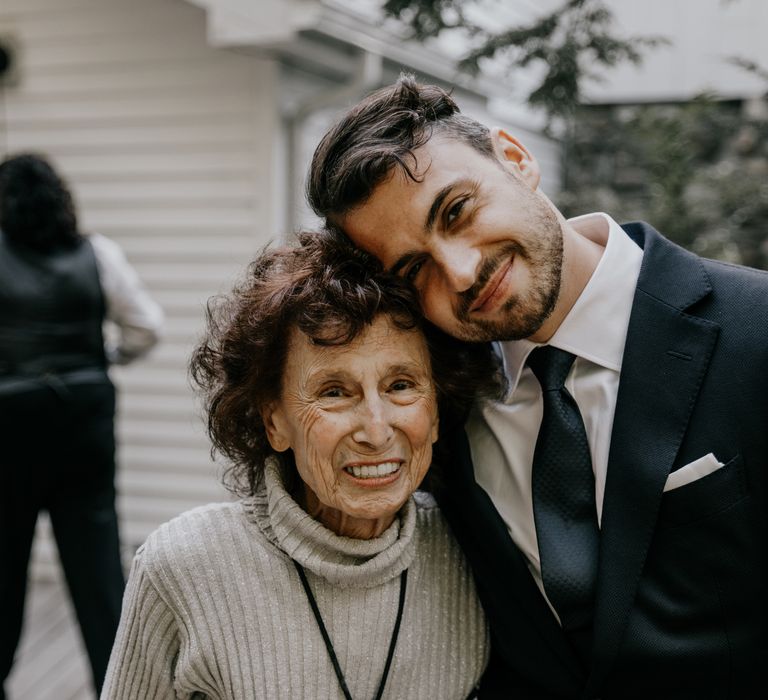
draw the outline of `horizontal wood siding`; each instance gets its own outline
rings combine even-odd
[[[209,296],[225,289],[258,248],[274,236],[274,141],[277,130],[275,65],[269,60],[213,49],[206,44],[204,12],[180,0],[3,0],[0,4],[0,36],[11,36],[18,47],[19,81],[0,94],[0,151],[36,150],[48,153],[73,186],[83,230],[99,231],[119,243],[167,315],[165,338],[148,359],[126,368],[114,368],[113,375],[119,387],[119,482],[123,538],[129,547],[136,547],[157,524],[192,506],[227,496],[218,485],[218,469],[210,460],[202,423],[188,382],[186,368],[190,352],[203,327],[203,307]],[[44,524],[36,551],[36,571],[43,576],[53,560],[51,541]]]

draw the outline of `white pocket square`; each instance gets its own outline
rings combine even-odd
[[[664,492],[670,491],[681,487],[710,474],[722,467],[723,463],[718,460],[712,452],[690,463],[671,473],[668,477],[664,487]]]

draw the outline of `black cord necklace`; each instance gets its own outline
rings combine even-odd
[[[326,646],[328,653],[341,688],[346,700],[353,700],[348,688],[334,649],[321,615],[315,598],[310,587],[303,568],[297,561],[293,560],[311,608]],[[402,573],[400,579],[400,588],[398,608],[395,624],[391,639],[384,669],[375,700],[381,700],[393,658],[402,618],[407,584],[407,568]]]

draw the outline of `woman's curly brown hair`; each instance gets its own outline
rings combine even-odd
[[[77,218],[72,195],[65,181],[42,155],[31,153],[24,153],[9,157],[0,164],[0,228],[13,245],[31,249],[44,255],[60,249],[71,249],[80,244],[82,237],[78,230]]]
[[[220,452],[231,462],[224,475],[224,484],[238,496],[254,495],[262,480],[265,458],[275,454],[268,441],[260,410],[279,398],[291,332],[298,329],[319,345],[349,344],[382,313],[402,330],[421,330],[428,342],[442,425],[456,424],[446,416],[462,417],[475,397],[498,392],[497,366],[489,346],[468,344],[445,335],[422,318],[417,295],[408,282],[385,272],[376,259],[353,247],[345,237],[330,231],[300,233],[297,245],[265,249],[250,266],[244,280],[228,295],[213,298],[207,306],[208,333],[192,355],[190,374],[203,395],[213,452]]]

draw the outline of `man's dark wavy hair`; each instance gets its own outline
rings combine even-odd
[[[208,332],[195,350],[190,364],[191,377],[202,393],[213,450],[222,454],[231,462],[224,475],[225,485],[238,496],[253,496],[262,481],[266,457],[277,454],[270,447],[260,411],[279,397],[291,332],[298,329],[319,345],[339,345],[351,342],[380,315],[387,316],[397,328],[425,333],[439,405],[441,434],[454,428],[476,397],[496,395],[498,376],[489,345],[470,345],[446,335],[423,320],[415,291],[404,281],[383,271],[377,260],[352,246],[340,233],[327,231],[299,233],[298,245],[265,249],[250,266],[245,279],[228,295],[213,298],[208,305]],[[278,457],[292,473],[289,488],[297,485],[295,467],[289,454]],[[440,462],[440,440],[435,450],[436,462]]]
[[[483,155],[493,157],[493,149],[489,128],[461,114],[450,94],[438,86],[419,84],[411,74],[402,74],[397,82],[373,93],[359,103],[337,122],[323,138],[314,153],[307,182],[307,197],[315,213],[336,224],[341,216],[365,202],[379,184],[385,180],[394,168],[399,168],[409,177],[415,180],[415,150],[437,135],[447,136],[470,145]]]
[[[0,164],[0,228],[11,244],[45,254],[58,250],[76,247],[83,238],[78,230],[76,211],[71,193],[66,183],[43,156],[31,152],[9,157]]]

